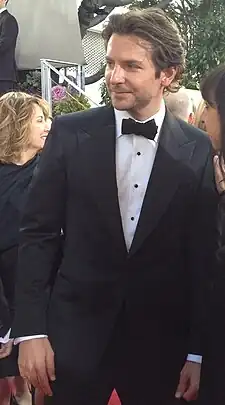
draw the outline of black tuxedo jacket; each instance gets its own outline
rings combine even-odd
[[[18,33],[18,24],[14,16],[13,16],[7,11],[3,11],[0,15],[0,81],[9,81],[16,82],[16,69],[15,54],[15,50]]]
[[[39,167],[33,181],[21,226],[16,313],[13,329],[14,337],[47,333],[56,352],[57,364],[77,371],[94,369],[110,339],[115,322],[122,307],[132,328],[141,331],[143,337],[147,336],[147,345],[152,351],[152,360],[165,362],[170,354],[172,361],[183,358],[189,353],[202,354],[201,336],[204,320],[205,295],[211,287],[211,280],[217,236],[216,223],[217,198],[214,187],[210,141],[202,132],[167,113],[163,125],[158,149],[144,200],[138,225],[130,251],[126,251],[118,201],[115,161],[115,121],[113,109],[102,107],[56,118],[40,160]],[[65,236],[61,268],[57,276],[48,309],[46,302],[45,289],[48,284],[53,262],[59,246],[61,228]]]

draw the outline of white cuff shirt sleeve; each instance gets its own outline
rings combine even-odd
[[[187,357],[187,361],[189,361],[201,364],[202,362],[202,357],[201,355],[197,355],[189,354]]]
[[[16,345],[24,341],[32,340],[34,339],[45,338],[48,336],[46,335],[33,335],[35,336],[30,336],[15,338],[14,343]]]

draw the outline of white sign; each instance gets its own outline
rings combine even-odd
[[[57,60],[80,65],[85,64],[79,25],[76,0],[9,0],[8,9],[17,19],[19,26],[19,34],[16,53],[17,64],[19,69],[33,69],[40,68],[40,59],[48,59]]]

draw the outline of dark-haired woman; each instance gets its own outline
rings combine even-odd
[[[201,85],[201,90],[202,96],[205,102],[205,108],[203,114],[203,118],[207,132],[210,138],[215,151],[214,162],[216,185],[219,197],[218,216],[218,236],[217,267],[212,269],[213,279],[209,296],[208,317],[207,332],[205,336],[205,354],[203,358],[201,387],[199,400],[201,405],[225,405],[225,164],[224,166],[225,158],[225,65],[220,65],[205,78]]]

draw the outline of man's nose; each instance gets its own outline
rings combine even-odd
[[[112,85],[121,84],[119,83],[124,83],[125,79],[124,70],[119,66],[115,66],[111,73],[110,81]]]

